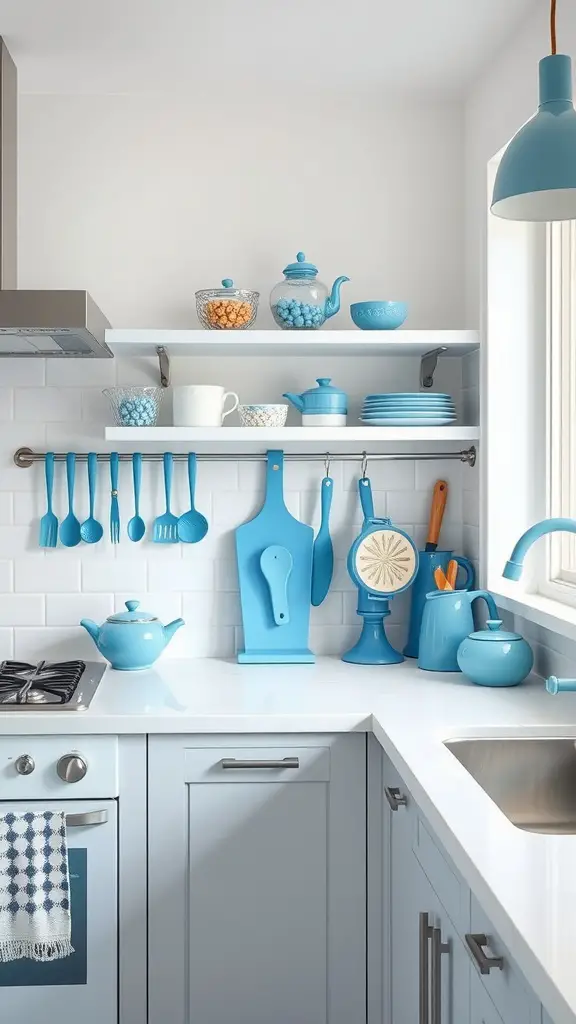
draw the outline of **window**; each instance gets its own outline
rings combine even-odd
[[[548,224],[546,246],[547,290],[547,365],[548,369],[547,404],[547,506],[549,516],[576,517],[576,220]],[[565,533],[552,534],[548,543],[540,590],[549,596],[576,605],[576,535]]]

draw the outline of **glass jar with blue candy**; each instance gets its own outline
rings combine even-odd
[[[350,279],[345,276],[338,277],[334,282],[331,292],[325,284],[317,279],[318,269],[313,263],[307,262],[303,252],[298,252],[296,262],[287,265],[284,269],[284,280],[273,288],[270,298],[271,309],[276,322],[282,329],[293,329],[312,330],[321,327],[327,319],[337,313],[340,308],[340,289],[342,284]]]

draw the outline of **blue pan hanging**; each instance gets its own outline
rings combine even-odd
[[[349,574],[358,589],[358,613],[363,619],[362,635],[352,649],[343,655],[343,661],[359,664],[393,664],[403,662],[403,656],[392,647],[385,634],[384,619],[390,614],[389,600],[410,587],[418,570],[419,555],[415,544],[406,532],[393,525],[391,519],[374,517],[370,482],[364,475],[359,482],[359,493],[365,516],[361,532],[350,548],[347,565]]]

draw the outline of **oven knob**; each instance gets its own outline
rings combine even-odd
[[[23,776],[29,775],[35,770],[35,761],[30,755],[26,754],[18,757],[15,762],[16,771]]]
[[[80,755],[69,754],[60,758],[57,763],[57,773],[61,780],[68,783],[75,783],[83,779],[87,772],[87,763]]]

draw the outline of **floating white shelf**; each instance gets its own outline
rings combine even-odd
[[[155,355],[158,347],[164,347],[172,358],[180,356],[284,356],[289,355],[310,356],[331,355],[336,356],[377,355],[420,357],[439,347],[446,347],[442,357],[466,355],[479,347],[479,333],[472,330],[398,330],[394,331],[324,330],[306,332],[275,330],[151,330],[111,329],[106,332],[106,341],[115,355],[136,356]]]
[[[392,442],[434,442],[467,443],[479,440],[479,428],[475,426],[421,427],[373,427],[351,426],[335,428],[294,427],[268,428],[224,427],[218,428],[168,427],[106,427],[105,440],[115,442],[125,442],[131,445],[149,443],[169,445],[184,444],[193,450],[200,451],[206,447],[222,449],[225,445],[234,444],[242,451],[262,451],[275,446],[285,449],[287,445],[305,445],[308,450],[324,451],[331,448],[335,451],[340,446],[353,444],[360,451],[367,447]]]

